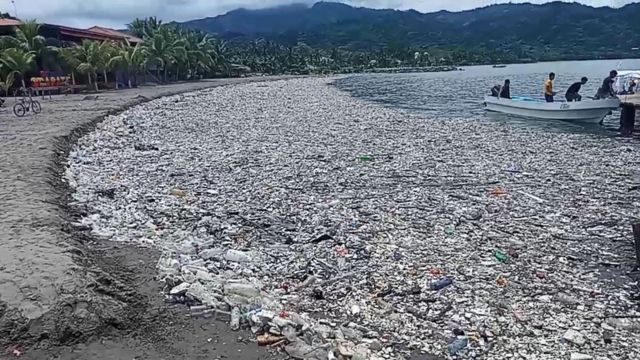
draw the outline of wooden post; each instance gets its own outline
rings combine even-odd
[[[636,258],[636,262],[639,268],[640,268],[640,223],[634,223],[636,224],[632,224],[635,246]]]
[[[631,134],[634,130],[635,124],[635,108],[634,104],[624,103],[621,105],[620,126],[620,130],[623,134],[627,135]]]

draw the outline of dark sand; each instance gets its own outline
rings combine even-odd
[[[91,239],[82,229],[72,228],[71,223],[77,215],[66,207],[70,189],[61,180],[68,152],[73,143],[105,116],[155,98],[211,87],[282,78],[261,78],[225,79],[150,87],[101,93],[96,100],[83,100],[84,95],[55,96],[51,99],[38,98],[44,111],[40,115],[17,118],[12,114],[13,99],[7,99],[7,111],[0,115],[0,263],[0,358],[15,358],[8,353],[16,347],[23,352],[22,359],[261,359],[269,355],[254,343],[239,341],[238,336],[250,336],[246,334],[228,332],[226,324],[209,320],[193,320],[186,317],[185,308],[170,308],[162,302],[159,285],[153,278],[158,255],[155,251]]]

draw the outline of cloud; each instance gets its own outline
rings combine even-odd
[[[94,0],[14,0],[18,16],[24,19],[30,19],[34,18],[42,22],[46,22],[81,27],[88,27],[94,25],[99,25],[120,28],[135,18],[140,17],[156,16],[165,21],[182,21],[218,15],[239,7],[252,8],[262,8],[277,5],[283,5],[295,3],[312,3],[314,0],[110,0],[106,1]],[[413,9],[424,12],[446,9],[454,11],[469,9],[507,1],[501,0],[340,0],[342,2],[357,6],[378,8]],[[620,6],[634,1],[631,0],[584,0],[580,2],[595,6]],[[0,0],[0,7],[2,11],[13,13],[14,9],[11,0]],[[541,0],[532,0],[537,3],[546,2]]]

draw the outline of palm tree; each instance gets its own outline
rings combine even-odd
[[[111,68],[117,68],[127,72],[128,76],[128,87],[132,88],[131,78],[136,74],[143,69],[145,60],[142,49],[142,45],[138,44],[132,46],[128,43],[121,43],[116,49],[116,55],[111,58],[108,65]]]
[[[23,49],[15,48],[10,48],[3,51],[0,57],[0,64],[7,69],[8,73],[7,77],[16,75],[20,75],[21,79],[22,87],[26,88],[25,77],[26,73],[34,67],[36,55],[31,51],[24,51]]]
[[[73,47],[61,48],[58,49],[57,53],[62,60],[62,61],[67,67],[71,73],[72,83],[74,86],[76,83],[75,74],[77,69],[81,62],[78,56],[78,50],[76,46]]]
[[[177,36],[174,29],[165,25],[160,27],[157,31],[155,31],[152,37],[146,39],[144,44],[143,51],[147,64],[153,64],[157,66],[157,72],[158,78],[160,73],[160,68],[164,69],[164,81],[168,81],[168,71],[170,66],[174,64],[177,60],[186,58],[186,50],[184,41]]]
[[[146,20],[137,18],[134,21],[127,25],[128,30],[134,35],[141,38],[145,36],[146,24]]]
[[[150,17],[146,19],[141,19],[137,18],[131,23],[127,25],[128,30],[136,36],[141,38],[152,37],[156,30],[163,26],[162,21],[157,19],[156,17]]]
[[[18,47],[26,51],[31,51],[39,55],[46,49],[46,42],[43,36],[39,35],[40,25],[34,20],[29,20],[18,26],[15,31],[15,36],[9,38],[13,39],[14,47]]]
[[[4,80],[0,81],[0,89],[1,87],[3,92],[4,91],[5,96],[9,96],[9,90],[12,87],[15,80],[15,76],[13,72],[9,72],[6,76],[3,76]]]
[[[101,71],[104,77],[105,86],[109,85],[108,84],[108,76],[107,72],[111,69],[110,64],[110,59],[114,56],[115,50],[112,42],[108,41],[103,41],[96,44],[96,51],[97,59],[96,61],[97,71]]]
[[[219,64],[219,57],[216,51],[216,47],[215,40],[208,35],[197,31],[187,32],[184,36],[185,41],[186,67],[193,77],[213,72]]]
[[[78,62],[76,69],[78,72],[87,74],[89,86],[92,84],[92,77],[93,75],[95,90],[98,91],[97,75],[100,65],[100,44],[97,42],[88,40],[84,40],[82,44],[76,48],[76,54]]]
[[[216,64],[223,73],[228,75],[230,70],[229,63],[229,53],[226,42],[222,40],[218,40],[214,39],[213,42],[213,51],[216,57]]]
[[[36,56],[36,61],[38,65],[42,65],[45,60],[46,62],[47,54],[51,52],[55,52],[56,48],[55,47],[46,45],[46,39],[40,35],[40,29],[41,25],[34,20],[29,20],[16,28],[14,36],[4,36],[3,41],[6,47],[12,47],[19,48],[27,52],[32,51]]]

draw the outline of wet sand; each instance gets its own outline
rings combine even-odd
[[[158,254],[153,251],[92,239],[80,229],[70,227],[73,216],[65,206],[69,190],[61,180],[62,168],[70,146],[105,116],[154,98],[211,87],[250,82],[272,80],[276,78],[247,78],[243,79],[224,79],[99,93],[97,99],[83,100],[85,95],[56,96],[40,100],[43,110],[40,115],[17,118],[12,114],[13,99],[8,99],[6,112],[0,113],[0,200],[0,343],[0,358],[14,349],[25,352],[22,358],[99,359],[183,357],[193,359],[229,354],[230,358],[241,358],[242,345],[237,343],[237,334],[229,334],[210,322],[199,324],[186,320],[183,314],[158,302],[158,289],[153,279]],[[254,352],[248,359],[262,358],[250,344]],[[76,345],[85,341],[95,341],[81,346]],[[226,335],[216,335],[219,330]]]

